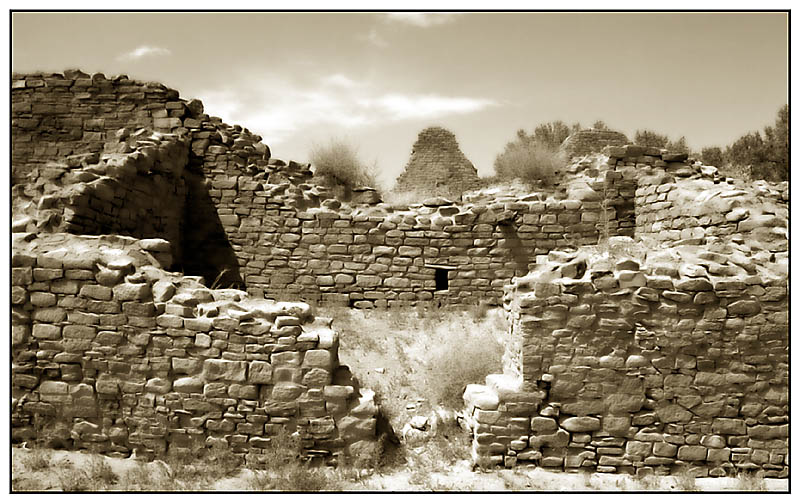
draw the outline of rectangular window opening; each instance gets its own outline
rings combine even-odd
[[[438,291],[449,290],[448,277],[448,269],[440,268],[434,268],[435,280],[435,290]]]

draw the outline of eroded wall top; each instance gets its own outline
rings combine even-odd
[[[411,157],[404,171],[397,179],[395,190],[399,192],[412,192],[422,196],[431,195],[449,197],[457,197],[467,190],[475,188],[480,184],[476,169],[461,151],[453,133],[441,127],[430,127],[420,132],[418,138],[413,147]]]

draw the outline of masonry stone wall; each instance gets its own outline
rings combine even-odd
[[[622,133],[610,130],[604,130],[588,129],[576,132],[566,138],[560,147],[560,151],[564,153],[568,158],[583,156],[598,153],[607,146],[623,146],[629,144],[628,138]]]
[[[411,192],[417,194],[421,197],[434,196],[457,198],[465,191],[476,188],[481,185],[476,169],[461,151],[453,133],[441,127],[429,127],[420,132],[418,138],[413,147],[411,157],[403,172],[396,181],[395,190],[399,192]]]
[[[507,289],[506,305],[516,343],[508,355],[505,375],[487,376],[486,386],[470,385],[465,395],[474,433],[473,455],[476,461],[512,466],[518,462],[535,462],[542,466],[564,470],[588,469],[601,472],[670,474],[688,471],[696,476],[721,476],[759,469],[768,477],[788,477],[788,305],[786,268],[768,268],[727,258],[736,252],[729,244],[701,247],[682,246],[648,253],[646,261],[631,251],[632,243],[605,254],[589,250],[571,254],[554,252],[549,260],[528,276],[515,279]]]
[[[13,441],[36,440],[63,447],[153,457],[172,452],[195,452],[206,447],[225,447],[257,464],[269,453],[271,439],[284,427],[299,433],[306,455],[321,457],[346,451],[356,443],[374,441],[377,409],[370,390],[361,390],[338,360],[338,336],[329,319],[315,318],[308,304],[273,302],[249,298],[239,290],[211,290],[203,286],[200,278],[165,273],[153,259],[158,256],[149,252],[156,240],[110,237],[92,238],[53,234],[31,240],[29,234],[16,234],[12,256],[11,431]]]
[[[12,231],[45,232],[68,232],[74,234],[118,234],[142,238],[161,237],[170,242],[170,255],[180,263],[182,255],[182,225],[187,190],[183,175],[187,160],[187,145],[172,135],[153,133],[142,129],[130,138],[124,130],[115,153],[72,154],[60,162],[51,161],[43,166],[33,168],[28,175],[26,184],[12,187],[12,196],[17,216],[12,225]]]
[[[208,284],[237,287],[272,298],[338,302],[364,307],[433,300],[448,303],[500,302],[503,287],[513,276],[527,274],[529,265],[552,249],[596,243],[602,236],[634,235],[633,193],[636,185],[632,173],[619,173],[605,165],[577,189],[560,194],[533,194],[522,198],[496,197],[465,203],[450,203],[440,198],[404,209],[376,203],[374,195],[358,193],[350,205],[339,202],[329,189],[314,185],[309,165],[270,159],[269,149],[250,131],[204,114],[202,102],[181,100],[176,92],[156,84],[138,82],[122,77],[87,76],[77,71],[56,75],[15,75],[12,80],[12,144],[15,162],[25,174],[15,189],[33,210],[38,228],[93,234],[120,233],[137,237],[160,237],[170,241],[175,268],[204,278]],[[427,164],[443,167],[445,180],[458,182],[460,174],[475,175],[451,133],[438,127],[422,132],[406,173],[439,173]],[[26,230],[28,223],[15,217],[15,227]],[[80,131],[91,131],[92,142],[84,141]],[[64,217],[57,214],[59,206],[67,208]],[[448,279],[442,290],[442,275]]]
[[[60,178],[67,168],[83,167],[88,171],[117,180],[101,180],[94,183],[113,186],[115,200],[127,202],[124,211],[132,212],[129,220],[141,224],[132,230],[121,215],[108,216],[114,201],[102,200],[102,211],[85,219],[83,232],[124,232],[143,237],[163,237],[173,243],[176,259],[185,260],[181,265],[188,274],[196,274],[225,285],[243,286],[234,245],[227,238],[220,220],[234,213],[215,209],[228,192],[213,192],[212,180],[222,187],[230,176],[264,174],[271,152],[258,136],[239,126],[229,126],[217,117],[209,116],[199,100],[182,100],[177,91],[158,83],[145,83],[122,76],[107,78],[102,74],[88,75],[76,69],[59,74],[12,74],[11,112],[12,184],[20,186],[19,193],[28,193],[29,197],[51,193],[48,184],[88,180]],[[142,130],[168,135],[157,141],[161,146],[175,142],[189,146],[188,157],[184,167],[173,161],[167,173],[154,173],[148,181],[142,167],[148,165],[152,148],[158,150],[154,163],[164,166],[162,153],[179,146],[160,148],[148,144],[154,137],[142,138]],[[153,211],[162,200],[172,213],[167,219],[181,221],[181,244],[175,245],[174,226],[152,221]],[[128,187],[124,168],[133,164],[139,169],[135,187]],[[73,199],[72,209],[81,215],[93,207]],[[184,257],[180,251],[184,246],[197,251]],[[120,191],[135,193],[133,204]],[[145,201],[138,189],[146,189],[151,197]],[[131,154],[120,159],[107,160],[116,154]],[[150,212],[148,218],[138,219],[142,211]],[[110,195],[107,188],[92,193]],[[107,169],[108,164],[121,165]],[[286,179],[282,174],[273,179]]]
[[[788,205],[789,199],[788,182],[772,184],[761,181],[748,184],[740,183],[703,173],[703,166],[691,166],[681,163],[669,163],[664,167],[649,167],[638,177],[635,202],[636,210],[636,236],[664,243],[676,242],[699,243],[708,239],[732,239],[744,242],[761,242],[769,252],[785,252],[789,248],[786,233],[789,212]]]

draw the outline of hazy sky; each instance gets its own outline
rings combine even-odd
[[[437,124],[454,131],[463,151],[483,175],[491,174],[493,160],[520,127],[530,131],[539,123],[557,120],[589,126],[598,118],[632,138],[634,130],[648,128],[676,138],[683,135],[694,149],[712,145],[725,146],[743,134],[774,122],[778,108],[787,102],[788,17],[781,13],[475,13],[451,14],[320,13],[15,13],[12,17],[12,69],[17,72],[56,71],[73,68],[113,75],[124,73],[137,80],[157,80],[180,91],[183,99],[201,98],[208,113],[262,135],[275,157],[306,162],[311,147],[335,137],[349,140],[367,162],[376,162],[383,182],[390,185],[403,168],[420,129]]]

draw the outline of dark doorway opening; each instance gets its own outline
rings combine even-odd
[[[449,286],[448,281],[448,270],[441,268],[434,268],[435,288],[436,291],[448,290]]]

